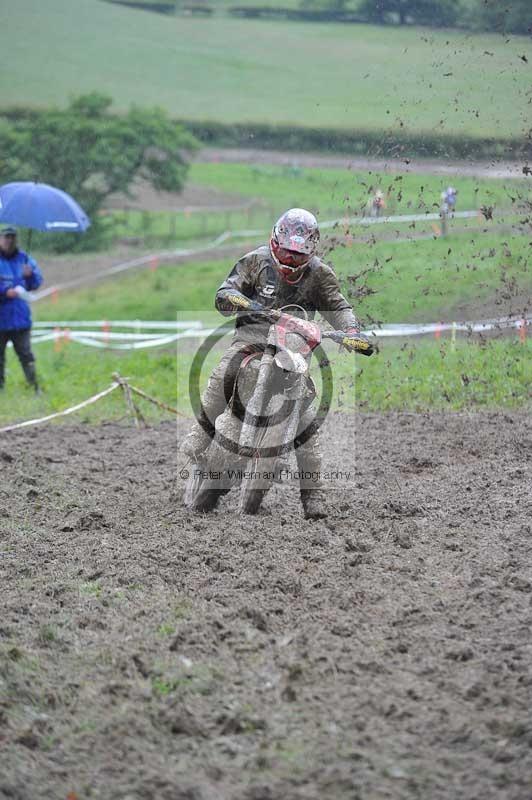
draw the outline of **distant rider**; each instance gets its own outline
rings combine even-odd
[[[376,217],[380,217],[386,205],[383,193],[381,190],[377,190],[372,200],[371,207],[371,216]]]
[[[214,305],[226,317],[237,311],[219,292],[228,289],[233,289],[269,308],[279,308],[291,304],[301,305],[312,319],[317,311],[336,329],[352,334],[356,332],[359,339],[366,339],[360,332],[360,325],[349,303],[341,292],[335,272],[316,255],[320,234],[316,218],[306,210],[295,208],[284,213],[273,227],[270,242],[243,256],[236,264],[217,292]],[[224,411],[242,359],[253,350],[264,348],[270,324],[264,319],[249,316],[237,318],[233,341],[212,374],[202,398],[201,414],[183,443],[182,451],[195,461],[207,449],[214,434],[214,421]],[[314,423],[313,434],[302,443],[295,440],[297,462],[299,471],[321,474],[321,457],[318,432],[319,424]],[[326,515],[324,486],[321,481],[300,481],[302,503],[306,518],[319,518]],[[367,339],[369,355],[373,350]]]
[[[443,202],[447,205],[447,209],[448,213],[452,213],[455,211],[456,207],[458,190],[453,187],[454,186],[449,186],[442,194],[442,198]]]
[[[0,229],[0,390],[4,385],[5,361],[5,352],[8,342],[11,341],[28,383],[38,392],[38,387],[35,368],[35,361],[31,348],[31,313],[26,293],[36,289],[42,284],[42,276],[36,261],[17,247],[17,230],[11,226]]]

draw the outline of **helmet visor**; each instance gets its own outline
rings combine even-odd
[[[277,246],[275,254],[281,265],[297,269],[302,267],[307,264],[311,257],[309,254],[298,252]]]

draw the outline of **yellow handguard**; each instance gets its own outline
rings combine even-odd
[[[369,355],[374,351],[371,342],[365,338],[354,335],[345,335],[341,342],[342,346],[351,351]]]
[[[251,306],[251,300],[238,292],[227,292],[226,299],[232,304],[235,309],[239,309],[248,310]]]
[[[226,307],[229,313],[236,313],[242,311],[250,311],[254,313],[261,313],[266,310],[261,304],[247,297],[238,291],[230,289],[219,290],[217,295],[218,301]]]

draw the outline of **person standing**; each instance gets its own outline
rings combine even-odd
[[[0,229],[0,390],[4,385],[5,363],[5,353],[8,342],[11,341],[29,385],[38,391],[34,357],[31,348],[31,329],[32,323],[30,307],[27,298],[27,293],[38,288],[42,282],[42,276],[36,261],[18,248],[16,228],[8,226]]]
[[[448,186],[444,193],[444,199],[447,204],[449,213],[454,213],[456,209],[457,197],[458,191],[452,186]]]

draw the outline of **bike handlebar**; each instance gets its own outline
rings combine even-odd
[[[277,322],[285,312],[274,309],[270,309],[244,295],[236,290],[227,289],[219,292],[218,296],[232,306],[235,313],[247,313],[260,314],[264,316],[272,322]],[[322,331],[320,337],[330,339],[349,350],[370,356],[373,352],[373,347],[371,343],[365,336],[354,333],[350,334],[342,331]],[[298,319],[296,316],[292,319]]]

